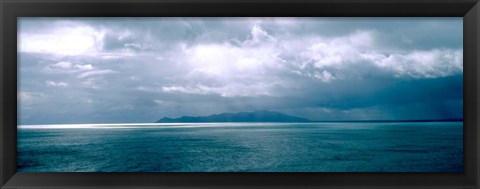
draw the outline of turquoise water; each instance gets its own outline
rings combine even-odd
[[[459,122],[408,122],[403,123],[232,123],[186,124],[115,125],[19,126],[18,133],[18,172],[463,172],[463,124]]]

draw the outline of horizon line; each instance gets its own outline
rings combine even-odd
[[[113,125],[124,125],[129,126],[129,125],[133,126],[146,125],[169,124],[173,125],[188,124],[192,124],[192,123],[196,124],[227,123],[339,123],[346,122],[344,123],[355,122],[379,122],[377,123],[386,122],[463,122],[465,119],[433,119],[431,120],[321,120],[323,121],[316,120],[312,120],[301,122],[279,122],[271,121],[267,122],[263,121],[255,122],[250,121],[248,122],[195,122],[158,122],[160,123],[153,122],[131,123],[63,123],[41,124],[17,124],[17,126],[30,126],[53,125],[80,125],[78,126],[85,125],[100,125],[98,126],[106,125],[104,126]]]

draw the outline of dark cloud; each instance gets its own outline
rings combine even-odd
[[[462,118],[463,94],[462,18],[243,18],[22,18],[19,22],[19,123],[25,124],[153,122],[164,116],[175,117],[186,115],[207,115],[217,113],[262,110],[272,110],[317,120],[398,119],[439,119]]]

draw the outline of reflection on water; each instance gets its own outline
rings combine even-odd
[[[18,126],[18,172],[25,172],[463,172],[463,124],[459,122],[411,122],[409,123],[218,123],[140,124],[54,125]]]

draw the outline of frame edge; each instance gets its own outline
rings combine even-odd
[[[4,93],[12,94],[13,93],[5,90],[6,85],[12,85],[7,83],[7,79],[14,73],[9,73],[4,69],[10,66],[4,65],[16,57],[17,56],[7,57],[3,56],[5,51],[9,51],[4,40],[10,41],[15,39],[9,39],[8,34],[17,30],[10,28],[8,29],[3,27],[4,23],[8,22],[7,17],[14,14],[8,10],[4,10],[4,3],[9,1],[0,0],[0,28],[2,28],[0,34],[0,40],[1,44],[0,49],[0,55],[1,59],[0,66],[0,110],[2,111],[0,114],[0,177],[0,188],[7,187],[7,182],[13,178],[22,175],[15,174],[15,170],[10,170],[6,168],[10,166],[8,161],[11,154],[7,154],[12,150],[6,145],[14,145],[7,143],[12,137],[16,139],[16,136],[8,136],[9,130],[5,128],[6,122],[11,123],[11,120],[6,120],[7,116],[13,114],[8,112],[9,109],[5,107],[5,103],[12,104],[17,102],[9,102],[7,100],[12,97]],[[480,139],[478,138],[480,135],[478,126],[479,126],[478,110],[480,106],[480,101],[478,96],[480,93],[480,89],[478,85],[480,80],[480,76],[476,75],[479,73],[480,66],[478,66],[480,56],[478,49],[480,46],[480,27],[479,23],[480,17],[480,3],[477,2],[470,11],[465,14],[465,18],[471,17],[475,33],[474,35],[474,39],[470,38],[470,42],[464,40],[464,45],[467,46],[467,43],[473,45],[476,51],[471,52],[464,54],[471,56],[476,64],[474,66],[475,79],[473,92],[475,103],[471,105],[475,107],[475,117],[472,117],[476,126],[474,132],[471,132],[475,140],[475,144],[473,146],[475,158],[473,160],[477,166],[472,166],[473,171],[471,177],[469,177],[470,181],[474,181],[474,186],[454,187],[457,188],[480,188],[480,176],[479,172],[480,166],[480,160],[477,158],[480,157],[480,152],[477,147],[480,147]],[[7,52],[5,56],[9,56]],[[15,187],[13,185],[9,187]],[[8,98],[5,95],[10,97]]]
[[[7,8],[8,1],[4,0],[0,0],[0,43],[1,41],[0,50],[0,112],[0,168],[0,187],[7,185],[8,181],[12,179],[16,172],[16,103],[16,90],[7,90],[16,87],[16,82],[9,82],[12,76],[16,77],[16,72],[14,73],[8,70],[16,69],[16,65],[6,63],[11,62],[16,62],[16,38],[7,37],[9,36],[16,35],[16,28],[12,28],[4,27],[10,24],[9,22],[16,22],[16,20],[12,19],[15,12]],[[14,112],[10,107],[15,105]],[[9,47],[10,44],[14,44],[14,48]],[[15,125],[14,127],[7,125]]]
[[[480,68],[479,64],[480,59],[480,55],[478,51],[480,47],[480,2],[478,2],[464,15],[464,70],[465,74],[468,74],[469,79],[464,80],[464,99],[469,99],[474,102],[468,104],[464,103],[464,120],[473,124],[475,124],[468,128],[464,128],[464,140],[470,140],[474,142],[469,143],[465,142],[464,144],[465,162],[472,164],[465,164],[465,172],[467,177],[473,184],[475,188],[480,188],[480,159],[479,161],[480,153],[480,138],[479,119],[480,97],[479,98],[480,90],[479,84],[480,80]],[[470,62],[470,64],[465,64],[465,62]],[[470,37],[467,40],[466,36]]]

